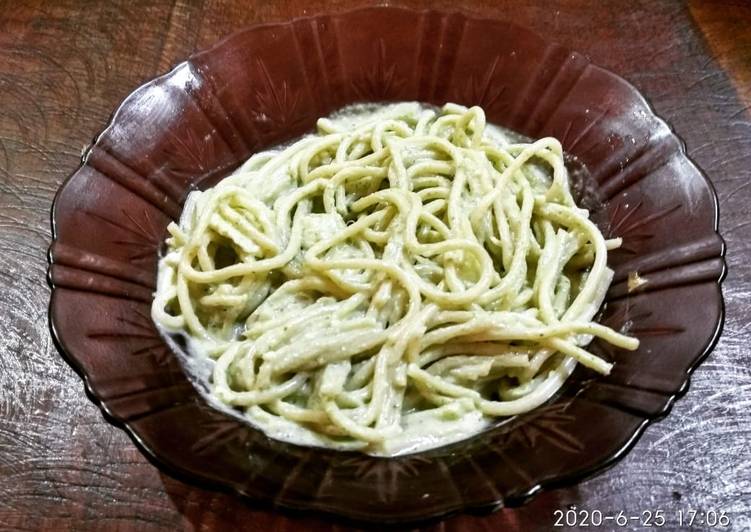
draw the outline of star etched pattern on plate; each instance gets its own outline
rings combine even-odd
[[[57,196],[53,211],[54,241],[50,251],[51,323],[59,347],[85,378],[92,397],[133,436],[136,442],[170,472],[283,507],[313,509],[371,521],[409,522],[463,509],[490,509],[521,502],[548,485],[574,482],[603,469],[627,451],[648,422],[666,413],[685,388],[690,372],[714,345],[724,312],[719,284],[724,274],[724,245],[717,231],[717,202],[709,183],[688,158],[680,141],[652,111],[634,87],[607,70],[510,22],[474,19],[461,14],[379,7],[250,28],[230,37],[135,91],[123,104]],[[157,254],[167,223],[179,216],[181,202],[192,187],[207,186],[228,173],[256,150],[299,135],[323,115],[365,96],[440,104],[449,101],[487,104],[488,120],[531,137],[556,136],[587,172],[602,201],[597,223],[624,236],[625,252],[611,254],[614,277],[603,319],[628,322],[643,344],[636,353],[608,352],[616,364],[609,377],[595,379],[580,367],[559,397],[535,413],[504,422],[471,439],[428,452],[397,458],[390,467],[384,459],[283,444],[207,405],[180,370],[174,356],[167,362],[139,316],[149,316]],[[635,270],[648,281],[638,293],[628,292],[628,275]]]

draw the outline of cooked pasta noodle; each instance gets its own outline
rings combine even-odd
[[[608,251],[620,245],[619,239],[607,240],[572,198],[561,146],[553,137],[524,143],[486,125],[483,109],[448,104],[438,111],[412,102],[369,108],[318,120],[318,132],[279,150],[259,153],[214,188],[189,194],[179,225],[170,223],[167,254],[160,260],[158,284],[152,310],[154,321],[169,332],[184,332],[199,355],[214,360],[210,386],[212,397],[241,413],[274,438],[386,455],[423,449],[464,438],[496,418],[530,411],[552,398],[578,363],[607,375],[612,365],[584,348],[595,336],[625,350],[637,349],[638,341],[593,321],[613,276],[606,264]]]

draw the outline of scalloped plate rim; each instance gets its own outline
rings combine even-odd
[[[414,524],[444,519],[457,514],[491,513],[502,508],[513,508],[523,506],[542,492],[572,486],[600,474],[613,467],[631,451],[649,426],[662,420],[669,415],[676,401],[689,391],[692,374],[717,345],[723,331],[726,313],[722,285],[728,271],[726,259],[726,243],[719,231],[720,206],[715,186],[703,170],[688,153],[685,141],[666,120],[657,114],[652,104],[635,85],[615,72],[592,61],[589,56],[542,36],[538,32],[520,24],[493,17],[489,20],[504,22],[533,35],[547,44],[560,46],[563,50],[582,56],[590,67],[599,69],[621,82],[637,97],[638,101],[679,143],[678,154],[690,164],[702,178],[711,193],[713,212],[713,231],[722,243],[718,257],[722,260],[722,271],[713,284],[717,292],[720,308],[715,328],[710,338],[685,371],[685,381],[677,392],[665,394],[666,406],[656,415],[639,414],[643,419],[625,443],[593,466],[551,479],[537,482],[520,493],[507,496],[495,501],[475,504],[461,502],[429,514],[411,517],[380,516],[336,508],[332,504],[309,503],[293,504],[288,501],[280,503],[248,494],[235,485],[212,480],[168,461],[145,442],[131,423],[119,419],[111,413],[106,403],[94,392],[90,381],[91,377],[61,340],[58,330],[55,309],[57,287],[50,276],[51,267],[55,264],[52,249],[58,240],[56,212],[61,194],[87,165],[92,148],[114,127],[121,112],[139,92],[169,78],[181,68],[195,66],[193,61],[197,58],[219,50],[236,37],[259,28],[289,25],[302,20],[313,20],[326,16],[337,17],[368,10],[387,10],[421,14],[437,14],[445,17],[460,15],[469,20],[484,20],[464,9],[411,9],[406,7],[381,4],[332,12],[325,12],[283,20],[253,24],[235,31],[223,37],[210,47],[193,53],[166,72],[145,80],[128,94],[110,115],[105,126],[86,148],[77,167],[59,186],[51,206],[51,242],[47,252],[47,282],[51,290],[48,312],[48,325],[53,343],[64,359],[83,381],[86,396],[101,412],[108,423],[124,431],[152,464],[179,480],[198,487],[238,496],[268,509],[279,508],[297,513],[319,515],[351,523]]]

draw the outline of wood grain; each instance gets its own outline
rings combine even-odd
[[[103,128],[116,105],[139,84],[232,31],[252,23],[301,16],[324,8],[343,11],[366,1],[285,0],[272,3],[258,0],[95,2],[67,0],[55,1],[0,1],[0,327],[0,527],[23,530],[199,530],[232,529],[263,530],[330,530],[331,522],[317,517],[285,517],[224,495],[198,489],[161,474],[136,449],[125,433],[109,425],[85,396],[82,383],[52,345],[47,324],[46,250],[50,240],[49,209],[57,187],[77,166],[82,148]],[[724,286],[728,319],[718,347],[694,375],[690,390],[665,420],[649,428],[634,450],[611,471],[575,487],[542,494],[520,510],[503,510],[489,517],[458,516],[435,525],[435,529],[530,530],[551,528],[553,510],[574,505],[592,510],[633,513],[663,509],[673,525],[676,510],[725,510],[738,531],[751,527],[751,403],[750,298],[751,264],[748,207],[751,196],[751,120],[748,91],[751,75],[751,11],[739,3],[638,0],[625,4],[617,0],[559,0],[532,5],[521,0],[474,0],[463,3],[464,10],[511,18],[585,54],[630,79],[685,140],[689,152],[716,185],[721,205],[721,231],[727,241],[729,274]],[[412,1],[401,4],[456,9],[456,1]]]
[[[700,0],[690,2],[690,11],[710,47],[713,55],[723,68],[728,72],[739,97],[745,105],[747,111],[751,106],[751,32],[747,31],[747,26],[751,16],[751,4],[741,0],[710,1]]]

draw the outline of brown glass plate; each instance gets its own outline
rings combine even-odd
[[[289,509],[313,509],[359,520],[385,522],[414,521],[460,511],[481,511],[520,504],[542,489],[574,483],[607,468],[628,451],[649,422],[664,416],[688,385],[690,373],[715,344],[724,318],[720,282],[725,271],[723,242],[717,231],[718,205],[712,186],[686,155],[682,143],[631,84],[583,57],[509,22],[476,19],[464,14],[379,7],[249,28],[233,35],[136,90],[125,100],[83,158],[82,164],[60,189],[52,210],[54,241],[50,251],[51,327],[59,348],[84,379],[89,394],[113,423],[125,429],[147,455],[174,475]],[[610,255],[616,277],[600,320],[611,327],[627,329],[642,341],[639,351],[628,353],[596,342],[591,348],[616,364],[608,378],[578,368],[560,395],[545,406],[455,445],[392,459],[296,446],[276,441],[207,405],[185,376],[177,359],[156,331],[149,314],[159,249],[168,223],[179,215],[182,201],[191,188],[218,180],[256,151],[311,129],[316,118],[352,101],[416,100],[439,104],[449,101],[483,106],[490,121],[532,137],[555,136],[585,167],[601,202],[595,218],[605,234],[624,237],[624,247]],[[626,279],[635,270],[648,282],[629,294]]]

